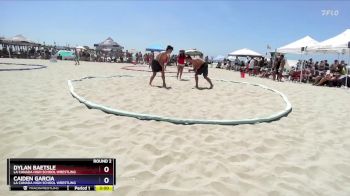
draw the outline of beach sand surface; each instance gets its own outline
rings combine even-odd
[[[45,69],[22,71],[0,71],[0,174],[0,195],[96,195],[91,192],[9,192],[6,183],[6,158],[78,158],[111,157],[117,160],[117,181],[116,190],[111,193],[99,193],[99,195],[176,196],[190,195],[271,196],[345,196],[350,194],[350,131],[349,110],[350,91],[338,88],[317,87],[306,84],[287,82],[279,82],[253,77],[240,78],[240,73],[212,68],[208,72],[215,86],[212,90],[194,90],[194,79],[184,75],[184,81],[177,81],[174,73],[167,75],[167,84],[171,89],[166,89],[148,86],[150,73],[120,69],[128,64],[81,62],[81,66],[75,66],[73,61],[59,61],[55,63],[45,60],[0,59],[0,63],[21,63],[47,65]],[[274,122],[249,125],[226,126],[214,125],[178,125],[166,122],[145,121],[127,117],[111,115],[98,110],[88,108],[70,95],[67,80],[91,76],[110,76],[120,74],[131,74],[136,76],[129,78],[103,78],[84,80],[73,84],[77,93],[87,99],[94,102],[122,110],[183,118],[218,119],[233,119],[263,117],[283,110],[285,105],[281,97],[274,93],[258,87],[242,84],[221,82],[213,79],[221,79],[259,83],[273,88],[285,94],[293,105],[293,111],[286,117]],[[201,75],[200,76],[200,86],[209,87]],[[157,86],[161,85],[161,78],[157,77],[153,83]]]

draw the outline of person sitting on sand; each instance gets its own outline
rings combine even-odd
[[[327,59],[326,61],[325,59],[325,70],[330,70],[330,66]]]
[[[319,71],[323,73],[325,70],[325,62],[322,60],[320,63],[319,67]]]
[[[339,79],[340,75],[339,73],[331,73],[329,69],[326,74],[324,75],[326,76],[323,76],[316,78],[314,84],[312,85],[321,86],[322,86],[326,84],[332,83],[337,80]]]
[[[157,73],[157,72],[161,72],[163,83],[163,87],[166,88],[165,77],[164,70],[165,72],[165,65],[168,61],[170,59],[170,55],[173,50],[173,47],[169,45],[168,45],[165,52],[162,52],[156,56],[156,58],[152,61],[151,66],[153,74],[152,75],[150,79],[149,85],[152,86],[152,82],[155,77]]]
[[[343,76],[339,77],[339,79],[335,82],[336,86],[340,87],[343,86],[350,87],[350,77],[345,75],[341,75]]]
[[[207,81],[210,85],[210,89],[214,88],[210,78],[208,76],[208,64],[204,61],[201,59],[191,59],[193,58],[189,55],[187,55],[186,60],[190,63],[191,63],[193,67],[195,72],[195,77],[196,87],[198,90],[198,75],[204,74],[203,75],[203,76]]]
[[[341,71],[339,69],[339,67],[340,65],[338,60],[334,60],[334,63],[330,66],[330,70],[332,73]]]

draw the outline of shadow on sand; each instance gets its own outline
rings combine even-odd
[[[204,90],[211,90],[213,88],[205,87],[197,87],[199,88],[193,87],[193,89]]]
[[[163,88],[167,90],[169,90],[173,88],[171,87],[165,87],[165,88],[162,86],[156,85],[158,86],[152,86],[154,87]]]

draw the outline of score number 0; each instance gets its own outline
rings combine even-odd
[[[103,170],[104,170],[105,173],[108,173],[109,171],[109,167],[107,166],[105,166]],[[109,178],[107,177],[104,178],[104,183],[108,184],[109,182]]]

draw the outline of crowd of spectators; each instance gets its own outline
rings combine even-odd
[[[269,59],[262,57],[247,58],[242,60],[237,57],[234,59],[225,59],[217,63],[216,68],[218,68],[230,70],[243,72],[251,76],[256,76],[258,77],[272,79],[278,81],[297,81],[306,83],[310,83],[316,86],[320,86],[339,87],[347,85],[350,88],[350,78],[347,74],[347,65],[344,60],[334,60],[334,63],[329,64],[328,60],[315,61],[311,58],[303,61],[299,60],[296,66],[288,68],[286,66],[286,61],[283,55],[278,55],[273,59],[271,58]]]

